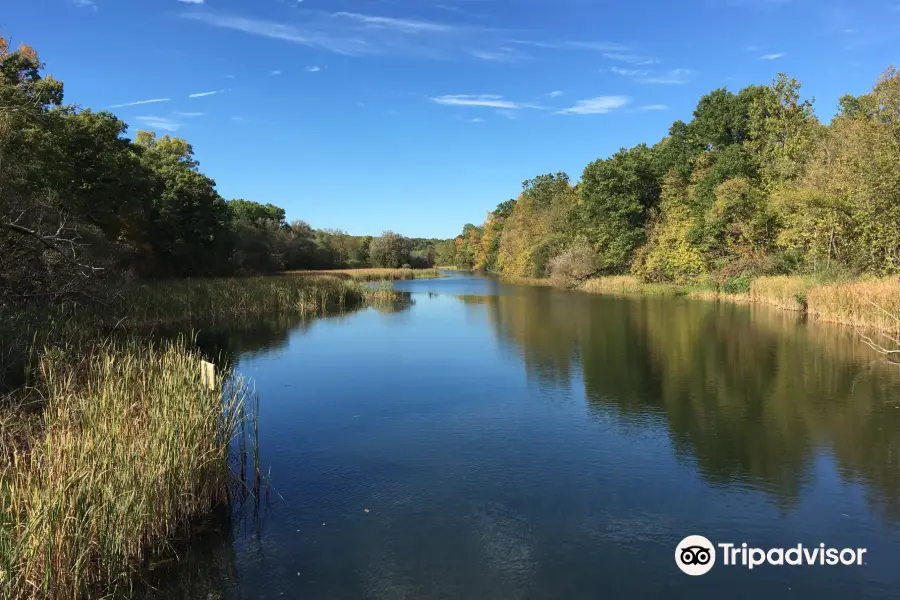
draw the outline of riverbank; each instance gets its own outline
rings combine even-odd
[[[425,269],[399,268],[362,268],[360,269],[345,269],[290,271],[285,274],[295,276],[316,276],[327,277],[345,280],[351,280],[367,282],[378,281],[395,281],[439,278],[443,276],[437,268]]]
[[[252,399],[224,364],[211,382],[200,381],[201,356],[188,340],[160,344],[141,336],[141,328],[151,325],[211,321],[276,314],[316,315],[396,299],[392,288],[330,277],[280,277],[186,280],[131,285],[105,293],[102,299],[0,308],[0,391],[0,430],[0,597],[10,599],[45,597],[68,599],[126,594],[137,584],[150,561],[171,554],[171,540],[188,536],[195,520],[232,504],[234,489],[252,490],[259,485],[259,470],[244,465],[252,449],[256,417]]]
[[[761,277],[741,282],[742,291],[731,291],[706,285],[680,285],[665,283],[646,283],[633,276],[608,276],[588,279],[573,288],[588,293],[627,296],[633,295],[652,296],[682,296],[708,300],[765,304],[785,310],[801,312],[816,320],[893,334],[900,333],[900,278],[894,277],[844,282],[821,282],[813,278],[797,276],[779,276]],[[559,285],[549,279],[503,278],[509,282],[529,285],[552,286]]]

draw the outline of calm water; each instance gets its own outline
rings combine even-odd
[[[797,315],[765,309],[668,298],[618,299],[545,289],[502,285],[488,278],[458,277],[396,284],[410,296],[392,309],[372,309],[310,322],[271,322],[200,337],[204,344],[231,352],[239,371],[255,380],[260,399],[260,441],[263,466],[272,470],[270,501],[244,511],[231,530],[207,535],[183,551],[185,564],[163,586],[167,597],[357,599],[800,598],[900,598],[900,367],[879,362],[844,329],[799,322]],[[724,567],[720,563],[702,578],[683,575],[674,564],[675,545],[689,534],[765,548],[803,545],[868,548],[864,566]]]

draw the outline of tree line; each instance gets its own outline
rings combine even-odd
[[[139,130],[132,141],[125,136],[127,125],[110,112],[82,109],[64,102],[64,84],[45,73],[36,51],[23,44],[13,51],[8,41],[0,36],[0,272],[0,301],[90,293],[91,288],[110,279],[179,277],[257,273],[310,268],[433,266],[438,240],[408,238],[389,231],[380,236],[353,236],[339,230],[316,230],[303,221],[286,222],[284,208],[241,199],[227,201],[217,192],[214,180],[202,172],[189,142],[179,138]]]
[[[500,203],[481,226],[467,224],[453,242],[438,247],[438,262],[449,261],[461,268],[492,271],[526,277],[552,277],[571,284],[595,275],[631,273],[645,281],[681,283],[703,281],[741,292],[754,276],[776,274],[815,274],[834,277],[865,274],[886,275],[900,273],[900,74],[893,66],[884,72],[869,94],[841,97],[838,112],[829,124],[822,124],[814,114],[812,100],[801,99],[799,82],[781,73],[770,85],[751,85],[735,93],[721,87],[700,98],[690,122],[676,121],[659,143],[621,149],[611,156],[586,165],[579,183],[573,185],[567,173],[544,174],[524,182],[518,198]]]

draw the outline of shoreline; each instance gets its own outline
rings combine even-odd
[[[565,289],[591,294],[619,296],[675,296],[710,301],[722,301],[743,304],[763,304],[787,311],[798,312],[818,321],[847,326],[894,335],[900,333],[900,276],[877,279],[864,279],[842,282],[819,282],[811,278],[796,276],[776,276],[760,277],[749,281],[749,291],[731,293],[718,289],[698,285],[642,282],[632,276],[606,276],[590,278],[573,287],[562,285],[546,278],[529,278],[500,276],[501,280],[508,283]]]

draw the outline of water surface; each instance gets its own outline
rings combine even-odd
[[[276,320],[203,335],[200,341],[231,354],[240,373],[253,378],[259,395],[261,461],[271,471],[272,493],[256,510],[248,509],[230,530],[199,539],[185,554],[185,564],[163,588],[168,597],[372,599],[785,598],[897,598],[900,591],[900,368],[881,362],[846,329],[802,323],[797,315],[763,308],[669,298],[618,299],[549,289],[503,285],[490,278],[455,276],[448,279],[397,283],[408,295],[404,303],[311,321]],[[868,548],[862,567],[717,567],[703,577],[684,576],[674,564],[675,545],[688,534],[762,547],[827,546]]]

